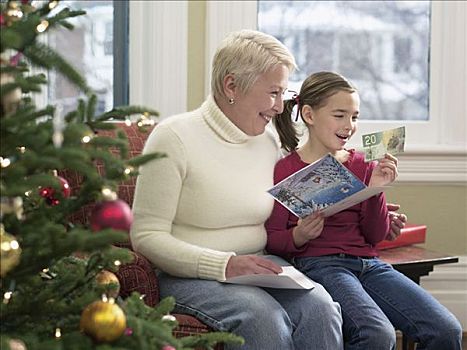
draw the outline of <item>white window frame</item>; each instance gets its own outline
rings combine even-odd
[[[407,141],[406,152],[400,156],[398,184],[410,183],[467,184],[467,146],[466,142],[467,106],[467,3],[460,1],[433,1],[432,6],[431,50],[430,63],[430,120],[426,122],[405,122],[407,129]],[[133,1],[130,4],[130,104],[146,104],[159,110],[163,117],[186,111],[187,101],[187,57],[188,1],[155,1],[151,2]],[[205,96],[210,92],[210,74],[212,57],[219,42],[231,31],[241,29],[257,29],[257,0],[247,1],[206,1],[206,61]],[[360,134],[401,126],[400,122],[395,123],[374,121],[360,121],[359,134],[354,136],[355,147],[359,147]]]

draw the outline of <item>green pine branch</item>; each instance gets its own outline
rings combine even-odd
[[[57,25],[59,25],[69,30],[73,30],[75,28],[74,27],[71,23],[67,21],[67,19],[84,15],[86,14],[86,11],[80,10],[72,10],[69,8],[65,8],[61,10],[55,15],[53,16],[48,16],[49,27],[54,27]],[[45,10],[49,9],[48,5],[47,7],[46,5]]]
[[[109,120],[110,119],[122,120],[126,117],[137,114],[142,114],[146,113],[151,116],[159,116],[159,112],[153,109],[141,106],[118,106],[120,107],[115,107],[110,111],[104,113],[98,116],[96,116],[95,121]]]
[[[75,68],[74,68],[59,54],[46,45],[39,43],[32,43],[32,44],[24,48],[23,53],[34,65],[47,69],[56,70],[73,83],[84,92],[87,94],[91,91],[87,85],[86,81]]]

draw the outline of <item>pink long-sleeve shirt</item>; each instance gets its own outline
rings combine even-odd
[[[270,253],[288,258],[295,257],[319,256],[343,253],[356,256],[378,256],[375,245],[384,239],[388,231],[390,222],[384,192],[370,198],[358,204],[329,217],[325,218],[324,227],[321,235],[300,247],[296,247],[293,241],[292,230],[297,224],[298,218],[290,212],[282,205],[276,201],[271,215],[265,224],[268,236],[266,251]],[[342,164],[367,185],[370,180],[372,172],[377,163],[373,162],[365,163],[363,154],[350,149],[349,159]],[[276,164],[274,172],[274,184],[279,182],[293,173],[308,165],[300,159],[299,155],[294,151]]]

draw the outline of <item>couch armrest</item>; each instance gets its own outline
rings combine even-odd
[[[134,260],[130,263],[125,264],[120,267],[116,274],[120,284],[120,295],[125,298],[135,291],[144,296],[145,303],[150,306],[155,306],[160,300],[158,280],[152,264],[143,256],[137,253],[132,251],[134,258]]]
[[[176,318],[178,323],[178,327],[173,332],[174,336],[178,338],[189,336],[194,336],[214,331],[212,329],[194,317],[189,315],[179,314],[173,314]],[[214,346],[214,350],[223,350],[225,346],[221,343]],[[194,350],[200,350],[199,348]]]
[[[144,300],[147,305],[154,307],[160,300],[158,280],[157,276],[151,263],[143,256],[133,251],[130,251],[134,258],[132,262],[122,265],[116,273],[118,279],[120,284],[120,296],[124,298],[128,296],[135,291],[139,292],[141,295],[145,295]],[[181,337],[206,333],[213,330],[193,316],[173,313],[173,316],[177,318],[178,326],[174,331],[175,337]],[[224,345],[218,344],[213,348],[216,350],[222,350]]]

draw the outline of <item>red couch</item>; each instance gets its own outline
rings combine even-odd
[[[133,251],[134,261],[128,264],[122,265],[116,274],[120,283],[120,295],[123,297],[129,296],[134,290],[143,295],[145,303],[150,306],[155,306],[160,300],[158,280],[153,267],[145,257]],[[178,326],[174,332],[175,336],[180,337],[205,333],[213,330],[192,316],[180,314],[173,314],[176,318],[178,322]],[[150,128],[145,132],[141,132],[135,124],[128,126],[123,123],[117,123],[117,127],[124,131],[128,139],[129,153],[131,157],[141,154],[145,142],[152,128]],[[118,197],[126,202],[131,206],[133,201],[136,179],[134,178],[120,184],[118,188]],[[88,223],[93,206],[93,204],[82,208],[72,216],[71,221],[83,223]],[[79,188],[81,179],[77,173],[68,171],[61,171],[60,175],[67,179],[71,188],[74,189]],[[97,135],[104,136],[114,136],[117,130],[100,130]],[[131,250],[131,243],[121,245]],[[222,350],[223,346],[219,344],[214,348],[217,350]],[[101,167],[97,165],[99,171],[102,171]]]

